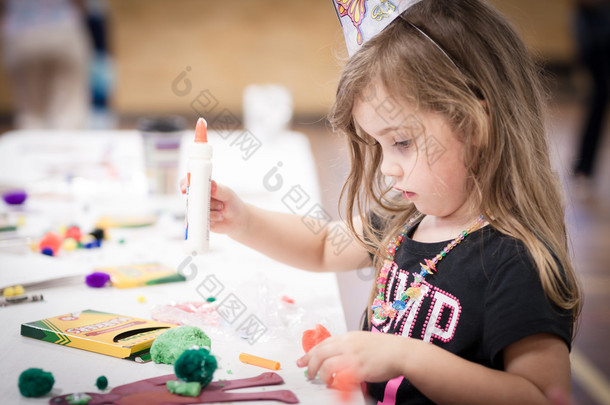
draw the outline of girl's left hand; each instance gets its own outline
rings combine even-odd
[[[335,375],[344,372],[348,374],[354,384],[361,381],[374,382],[386,381],[403,374],[402,365],[407,361],[406,354],[409,345],[418,343],[412,339],[389,334],[360,331],[357,331],[326,339],[313,348],[304,356],[297,360],[297,366],[302,367],[307,367],[307,377],[312,380],[317,374],[321,380],[330,385]]]

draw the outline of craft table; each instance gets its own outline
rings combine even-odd
[[[90,131],[80,132],[14,131],[0,136],[0,188],[23,187],[30,195],[23,206],[9,206],[0,201],[3,216],[20,220],[17,232],[0,232],[0,287],[71,275],[86,275],[100,267],[152,262],[158,262],[174,267],[187,276],[188,281],[127,289],[87,287],[83,281],[26,293],[43,293],[44,301],[0,307],[0,361],[4,376],[0,381],[2,404],[47,403],[52,396],[78,392],[99,392],[94,383],[99,376],[107,376],[110,388],[139,380],[173,373],[172,365],[135,362],[20,336],[20,324],[89,309],[149,319],[154,311],[171,303],[200,302],[213,295],[219,304],[234,304],[235,311],[224,316],[217,325],[208,325],[204,318],[199,326],[212,338],[212,352],[220,363],[213,380],[253,377],[269,370],[241,363],[238,354],[244,352],[279,361],[282,367],[277,373],[286,381],[283,385],[264,388],[292,390],[303,404],[330,404],[338,402],[338,393],[319,382],[307,380],[295,361],[303,354],[300,340],[303,331],[321,322],[335,336],[346,331],[335,275],[305,272],[276,262],[221,235],[211,234],[210,253],[194,256],[184,250],[184,198],[176,189],[151,195],[143,138],[137,131]],[[271,209],[294,212],[310,220],[312,232],[321,229],[329,220],[320,206],[316,172],[308,140],[301,134],[289,132],[273,138],[246,143],[243,135],[211,132],[208,139],[214,148],[213,178],[230,186],[246,200]],[[88,231],[100,216],[131,218],[151,217],[156,219],[153,225],[130,228],[111,228],[101,248],[63,251],[54,258],[27,249],[22,237],[39,238],[47,231],[75,224]],[[17,385],[19,373],[31,367],[51,372],[56,380],[52,392],[43,398],[33,399],[21,397]],[[184,173],[184,148],[180,148],[177,172]],[[362,395],[353,395],[349,403],[364,404]],[[182,145],[193,138],[189,130],[182,139]],[[283,296],[293,298],[294,305],[282,300]]]

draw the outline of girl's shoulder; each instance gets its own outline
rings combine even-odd
[[[515,254],[521,254],[528,253],[525,244],[519,239],[501,232],[490,225],[488,225],[475,232],[480,234],[478,236],[478,241],[485,249],[490,254],[496,256],[500,255],[509,256]]]
[[[518,266],[522,268],[529,268],[535,272],[536,267],[535,262],[523,241],[512,236],[503,233],[489,225],[477,231],[476,237],[471,239],[472,243],[479,249],[479,253],[487,268],[501,268],[510,265]]]

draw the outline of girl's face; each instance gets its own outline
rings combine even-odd
[[[383,157],[380,169],[383,174],[392,180],[392,185],[404,198],[412,201],[420,212],[431,216],[459,218],[471,214],[468,203],[469,195],[466,189],[466,180],[467,174],[463,161],[463,145],[457,138],[441,114],[416,111],[408,104],[389,96],[382,86],[377,85],[366,97],[356,101],[353,110],[354,119],[361,128],[378,142],[382,149]]]

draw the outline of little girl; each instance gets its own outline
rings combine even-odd
[[[570,390],[569,350],[580,305],[579,289],[569,257],[560,184],[550,165],[543,123],[542,95],[535,68],[521,40],[501,15],[480,0],[420,0],[396,5],[387,0],[374,7],[368,2],[335,1],[352,54],[343,71],[330,119],[335,130],[347,136],[351,152],[351,171],[341,196],[347,208],[346,225],[356,240],[336,255],[325,232],[313,234],[297,216],[266,211],[244,203],[229,189],[220,185],[212,187],[211,228],[283,262],[312,271],[348,271],[371,259],[377,271],[363,330],[324,340],[296,363],[329,384],[342,373],[355,381],[365,381],[368,394],[380,403],[544,404],[548,389]],[[385,22],[375,33],[373,20]]]

